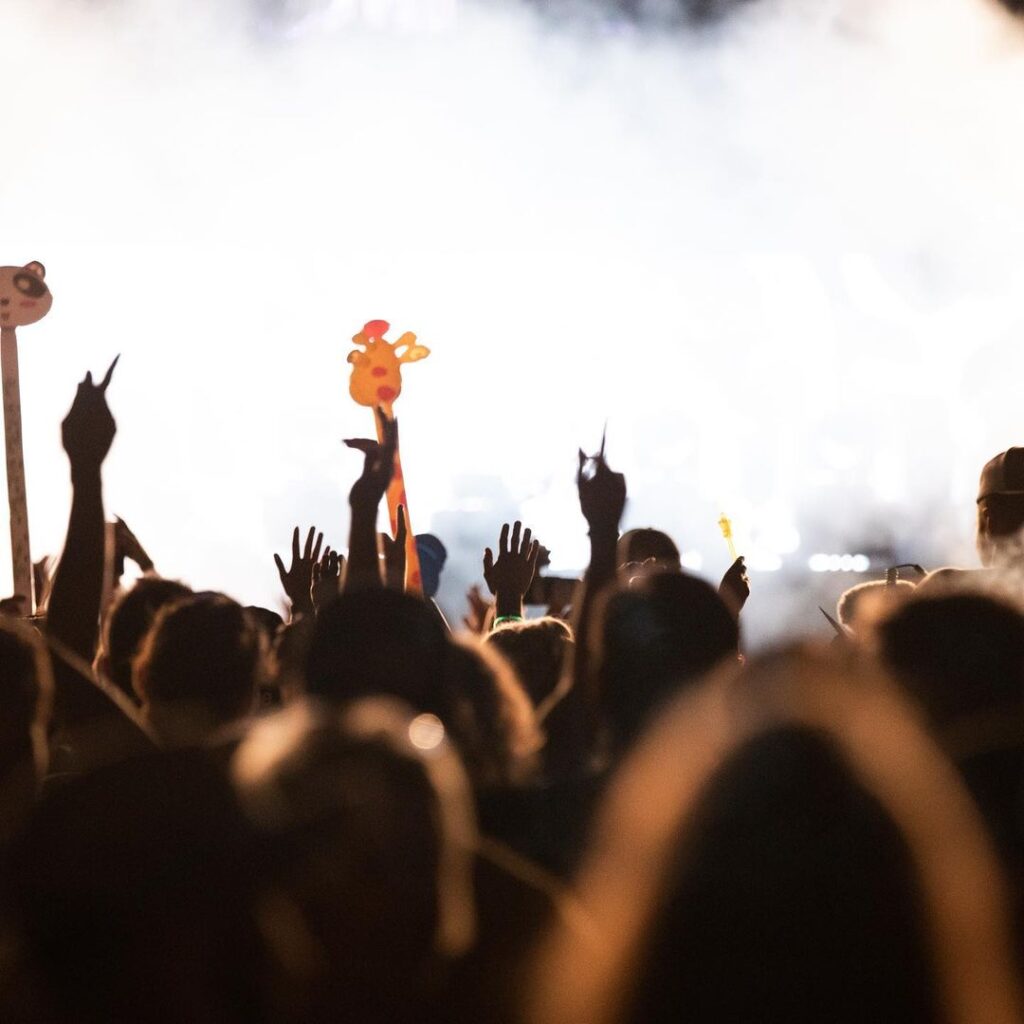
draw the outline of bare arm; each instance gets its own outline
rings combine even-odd
[[[81,659],[91,662],[97,645],[105,553],[104,540],[104,517],[101,469],[116,432],[116,425],[107,405],[105,393],[117,360],[99,385],[94,385],[90,372],[79,386],[72,407],[62,425],[63,446],[69,457],[72,487],[72,504],[65,546],[54,580],[48,607],[48,632]]]
[[[94,384],[90,373],[79,386],[71,409],[62,425],[62,441],[70,463],[73,496],[66,543],[53,583],[48,606],[47,637],[54,656],[55,699],[54,720],[65,744],[74,750],[78,768],[147,748],[149,743],[126,699],[96,680],[90,668],[97,644],[105,558],[103,497],[101,469],[117,429],[106,402],[106,393],[116,361],[99,384]]]
[[[590,459],[580,450],[577,481],[581,510],[587,522],[591,549],[590,560],[583,578],[577,587],[573,612],[573,628],[576,640],[558,688],[538,711],[544,718],[571,690],[576,692],[574,707],[585,709],[588,721],[580,724],[593,738],[599,726],[597,683],[590,654],[593,634],[596,628],[595,615],[600,594],[615,583],[617,574],[616,553],[619,526],[626,501],[626,483],[623,475],[612,471],[607,464],[602,453]]]
[[[398,441],[397,420],[389,419],[382,410],[378,410],[382,441],[356,439],[345,441],[348,446],[365,454],[363,472],[352,488],[350,494],[351,519],[348,558],[343,588],[346,593],[358,589],[375,589],[383,587],[377,541],[376,523],[379,505],[386,492],[394,471],[394,457]]]

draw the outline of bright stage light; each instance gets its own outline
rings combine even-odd
[[[435,353],[410,380],[398,408],[414,527],[439,533],[451,552],[442,596],[452,619],[502,521],[523,514],[564,572],[581,569],[588,548],[573,485],[576,447],[596,449],[607,418],[609,457],[630,479],[626,524],[664,527],[710,577],[722,574],[728,556],[715,522],[726,508],[751,565],[768,571],[744,614],[748,639],[793,626],[776,564],[826,571],[849,550],[846,572],[868,571],[859,551],[879,537],[922,564],[971,562],[972,488],[983,461],[1021,438],[1015,383],[1023,378],[1020,241],[1007,225],[1024,223],[1024,106],[1021,32],[976,2],[762,3],[710,34],[576,33],[525,13],[520,5],[463,1],[444,31],[423,33],[311,20],[298,33],[252,22],[240,0],[176,5],[154,0],[101,5],[9,0],[0,6],[5,95],[33,97],[4,109],[3,261],[43,260],[56,298],[52,313],[23,344],[22,371],[28,487],[35,556],[60,550],[69,499],[58,428],[80,377],[123,353],[110,398],[121,429],[107,469],[107,508],[130,522],[164,573],[274,607],[280,595],[271,552],[285,550],[294,524],[316,522],[339,548],[347,536],[346,492],[359,461],[339,441],[373,429],[345,392],[348,338],[374,316],[416,333]],[[965,17],[969,45],[949,59]]]

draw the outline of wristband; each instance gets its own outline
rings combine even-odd
[[[500,616],[495,619],[492,625],[492,630],[508,622],[523,622],[523,616],[519,615],[503,615],[505,616]]]

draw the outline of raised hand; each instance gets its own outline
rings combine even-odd
[[[609,468],[602,451],[589,459],[580,448],[578,455],[579,463],[577,482],[581,510],[590,528],[591,536],[595,531],[614,532],[616,536],[626,501],[626,482],[623,474],[614,472]]]
[[[490,547],[485,550],[483,562],[484,578],[496,601],[496,613],[498,619],[508,616],[523,617],[523,598],[529,588],[534,576],[539,553],[539,543],[532,539],[532,533],[529,528],[522,532],[522,523],[515,521],[509,543],[509,524],[503,524],[499,539],[499,553],[496,561]]]
[[[376,412],[381,428],[381,442],[370,439],[346,439],[344,443],[350,448],[363,452],[364,456],[363,472],[352,488],[350,494],[350,505],[376,508],[385,494],[394,472],[394,458],[398,443],[398,419],[389,419],[384,410],[379,408]]]
[[[744,556],[740,556],[727,571],[722,580],[719,589],[720,595],[735,616],[738,616],[745,604],[750,594],[750,583],[745,564]]]
[[[324,552],[320,560],[313,565],[311,595],[314,608],[317,613],[339,593],[341,576],[344,566],[344,558],[336,551],[328,547]]]
[[[121,517],[115,516],[115,528],[116,554],[122,560],[127,558],[136,563],[144,573],[153,570],[153,562],[133,532]]]
[[[466,598],[468,605],[468,613],[463,618],[463,625],[471,632],[475,634],[484,634],[487,630],[488,618],[492,610],[492,604],[482,594],[480,588],[477,584],[473,584],[466,593]]]
[[[313,567],[319,560],[323,537],[323,533],[316,534],[316,527],[310,527],[303,550],[300,555],[299,538],[299,527],[296,526],[293,533],[291,567],[286,571],[280,556],[275,552],[274,559],[278,569],[282,585],[292,605],[293,615],[311,613],[314,609],[312,595]]]
[[[91,372],[87,373],[85,379],[79,384],[73,404],[62,424],[62,444],[69,458],[73,477],[79,474],[98,472],[112,444],[116,431],[116,424],[107,404],[105,394],[120,356],[114,359],[99,385],[93,383]]]
[[[404,506],[399,505],[396,517],[396,534],[393,539],[388,533],[381,533],[379,537],[384,557],[385,567],[385,583],[387,588],[401,591],[405,590],[407,526]]]

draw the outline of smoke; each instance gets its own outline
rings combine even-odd
[[[629,475],[629,525],[663,525],[708,575],[723,572],[728,557],[715,523],[726,510],[755,572],[750,631],[817,626],[815,606],[855,578],[806,574],[813,553],[937,564],[969,560],[973,486],[981,463],[1019,438],[1020,330],[1024,50],[1017,22],[983,0],[760,0],[698,29],[612,16],[602,4],[556,18],[514,0],[270,0],[209,2],[8,0],[0,10],[3,172],[0,183],[1,262],[44,261],[56,300],[49,318],[21,334],[24,415],[34,553],[57,551],[66,525],[67,487],[57,428],[82,374],[124,353],[109,395],[121,429],[108,468],[108,508],[127,519],[165,573],[274,606],[278,589],[271,551],[285,551],[293,523],[317,522],[337,547],[347,536],[346,490],[359,464],[339,440],[371,431],[370,417],[347,398],[346,342],[367,319],[385,317],[435,351],[408,371],[399,411],[414,527],[439,533],[451,550],[447,596],[452,609],[501,519],[522,511],[562,569],[580,569],[586,550],[572,485],[575,448],[596,446],[607,418],[609,458]]]

